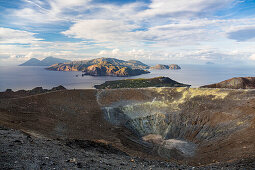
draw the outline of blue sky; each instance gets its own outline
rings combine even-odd
[[[159,63],[170,62],[168,63],[202,64],[209,61],[221,64],[255,64],[255,0],[249,0],[140,0],[50,0],[0,0],[0,64],[17,64],[34,57],[40,59],[50,56],[75,60],[80,60],[101,57],[114,57],[126,60],[131,59],[135,59],[145,61],[154,61]]]

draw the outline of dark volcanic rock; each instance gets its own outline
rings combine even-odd
[[[52,91],[62,90],[66,90],[66,88],[64,86],[60,85],[61,86],[54,87],[50,90]]]
[[[6,92],[9,93],[13,92],[12,89],[6,89],[5,93]]]
[[[136,157],[132,157],[121,151],[109,145],[97,142],[85,140],[54,140],[41,137],[35,137],[19,131],[0,127],[0,165],[1,169],[153,169],[184,169],[191,168],[190,166],[182,165],[176,163],[147,160]],[[21,141],[23,142],[16,142]]]
[[[46,89],[41,88],[43,87],[38,87],[34,88],[31,90],[21,90],[15,91],[15,92],[10,89],[8,89],[4,92],[0,92],[0,99],[3,98],[12,98],[23,97],[33,95],[49,92],[51,91],[66,90],[66,88],[61,85],[60,86],[54,87],[50,90]]]
[[[45,92],[46,90],[41,87],[37,87],[29,91],[32,93],[36,94]]]
[[[190,85],[183,84],[175,81],[167,77],[155,77],[157,78],[145,79],[141,79],[143,78],[137,79],[128,79],[124,80],[108,81],[100,85],[95,85],[95,88],[98,89],[105,89],[124,88],[136,88],[155,87],[190,87]]]
[[[223,88],[240,89],[254,89],[255,87],[255,77],[237,77],[223,81],[219,83],[212,84],[203,86],[200,87],[202,88]]]

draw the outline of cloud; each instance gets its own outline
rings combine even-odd
[[[26,61],[32,58],[33,56],[33,52],[30,52],[25,55],[18,55],[12,54],[6,57],[1,57],[0,58],[1,63],[7,63],[18,64]],[[1,53],[0,55],[1,56]]]
[[[36,41],[43,40],[39,38],[35,38],[36,33],[34,33],[26,31],[17,30],[8,28],[0,27],[0,43],[23,43],[21,44],[31,43]]]
[[[68,30],[63,32],[61,32],[65,35],[70,37],[79,38],[87,40],[94,40],[99,42],[116,41],[125,41],[127,40],[129,36],[128,36],[132,30],[138,28],[138,26],[131,24],[125,23],[121,21],[107,20],[98,19],[96,20],[83,20],[76,23]]]
[[[148,9],[140,13],[141,16],[149,16],[166,15],[178,17],[185,17],[196,16],[200,14],[207,13],[209,13],[218,9],[228,6],[236,0],[152,0],[151,4],[149,4]]]
[[[74,21],[77,19],[73,13],[74,12],[81,11],[85,11],[90,8],[89,7],[88,3],[92,0],[72,0],[74,1],[68,0],[44,0],[46,1],[40,0],[33,1],[31,0],[23,0],[27,3],[26,4],[24,8],[18,9],[13,10],[10,16],[11,17],[15,17],[20,19],[21,20],[15,24],[20,24],[20,25],[28,23],[39,23],[44,24],[58,22]]]
[[[255,60],[255,54],[253,54],[248,58],[251,60]]]
[[[247,26],[238,26],[231,28],[229,32],[227,33],[228,37],[228,38],[238,41],[246,41],[251,40],[253,39],[254,41],[255,35],[255,25],[247,25],[249,26],[245,25]]]
[[[169,24],[148,27],[147,29],[143,29],[141,23],[135,24],[129,22],[125,22],[121,20],[84,20],[78,21],[67,30],[61,33],[67,36],[73,38],[77,38],[98,43],[103,47],[110,48],[120,48],[129,50],[135,48],[152,47],[159,48],[171,46],[187,45],[193,45],[200,41],[206,41],[215,39],[215,34],[217,34],[215,30],[209,30],[205,28],[210,25],[212,26],[219,21],[209,21],[204,19],[200,20],[181,20],[175,21]],[[213,32],[213,35],[208,33]]]
[[[255,19],[250,17],[249,18],[227,19],[223,16],[214,15],[216,11],[230,8],[239,1],[235,0],[165,0],[138,1],[129,3],[114,4],[110,2],[106,3],[90,0],[23,0],[24,4],[16,9],[5,10],[9,13],[4,14],[5,18],[12,27],[19,29],[0,28],[0,56],[26,56],[31,52],[34,57],[42,57],[50,55],[72,59],[83,58],[91,56],[114,56],[124,59],[168,60],[187,61],[221,61],[234,60],[238,59],[243,60],[248,59],[250,55],[255,53],[255,49],[251,42],[255,36]],[[63,41],[57,42],[47,41],[47,34],[49,30],[54,30],[54,34],[62,33]],[[38,38],[44,33],[45,40]],[[231,53],[235,47],[236,53]]]

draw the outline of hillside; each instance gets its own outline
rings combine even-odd
[[[52,57],[46,57],[45,59],[41,60],[35,59],[37,58],[32,58],[29,60],[22,64],[19,65],[21,66],[48,66],[58,63],[63,63],[70,62],[70,60],[68,60]]]
[[[115,66],[129,67],[133,69],[148,69],[149,67],[149,66],[139,61],[133,60],[126,61],[113,58],[99,58],[90,60],[75,61],[67,63],[61,63],[53,65],[47,68],[47,69],[57,71],[83,71],[88,67],[92,65],[94,65],[106,62],[106,63],[111,64]]]
[[[129,67],[117,66],[110,64],[106,62],[102,63],[100,63],[98,64],[92,65],[88,67],[84,70],[82,75],[101,76],[115,76],[122,77],[133,76],[150,73],[150,72],[145,70],[139,69],[133,69]]]
[[[147,65],[139,61],[134,60],[126,61],[113,58],[97,58],[97,59],[78,61],[76,61],[68,63],[61,63],[53,65],[47,68],[48,70],[59,71],[83,71],[83,75],[102,76],[120,76],[124,77],[128,76],[132,76],[149,73],[149,71],[143,70],[149,68]]]
[[[155,87],[190,87],[190,85],[183,84],[175,81],[167,77],[155,77],[157,78],[145,79],[140,78],[138,79],[128,79],[124,80],[108,81],[100,85],[95,85],[95,88],[98,89],[106,89],[125,88],[136,88]]]
[[[218,83],[202,86],[200,87],[203,88],[222,88],[239,89],[255,89],[255,77],[234,77],[236,78],[232,78]]]

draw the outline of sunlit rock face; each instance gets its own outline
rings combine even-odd
[[[200,146],[206,145],[210,142],[216,142],[227,138],[234,133],[250,126],[250,121],[254,115],[247,114],[243,114],[241,109],[236,109],[246,102],[249,97],[253,97],[253,95],[246,95],[247,91],[237,91],[214,89],[172,88],[151,88],[149,89],[128,89],[108,90],[98,91],[97,100],[104,112],[105,119],[115,126],[123,126],[131,130],[137,137],[138,142],[147,142],[153,145],[154,150],[161,156],[167,158],[173,156],[173,152],[181,158],[195,156],[196,153]]]

